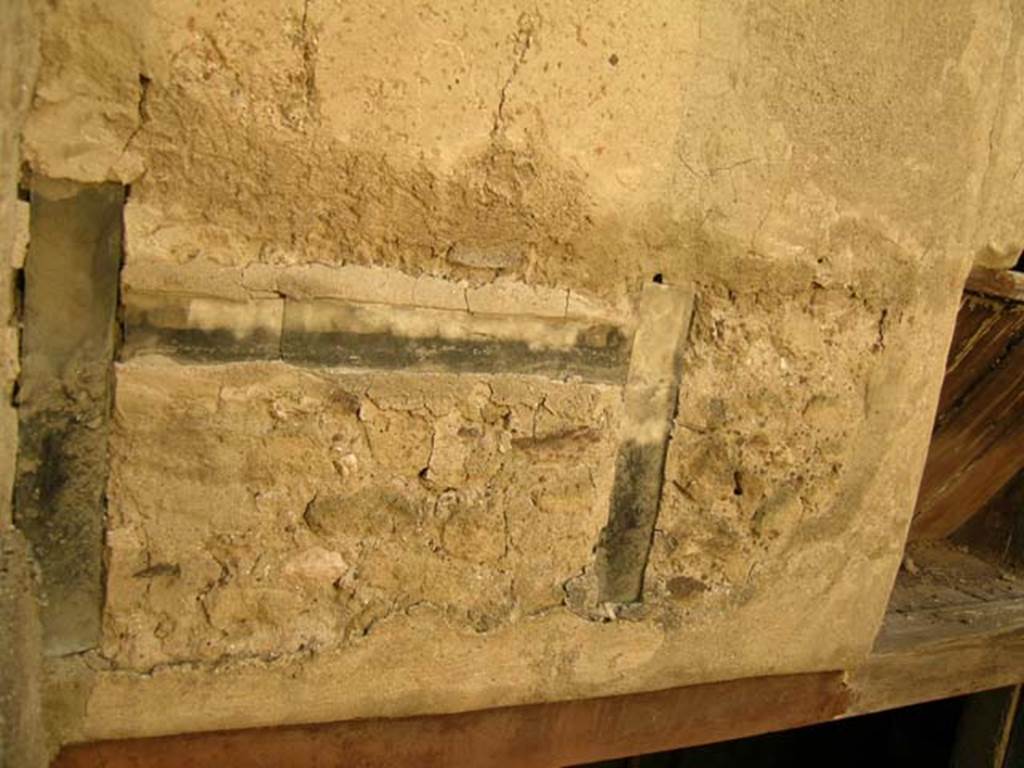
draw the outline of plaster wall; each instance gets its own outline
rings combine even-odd
[[[903,550],[962,284],[973,261],[1018,252],[1024,183],[1021,131],[1024,5],[994,0],[829,3],[577,2],[217,2],[68,0],[47,15],[41,77],[24,138],[32,171],[51,178],[126,183],[124,302],[166,301],[175,330],[217,335],[230,347],[263,332],[287,340],[290,302],[338,300],[414,313],[400,333],[423,339],[426,311],[453,313],[431,326],[476,328],[489,317],[608,322],[631,332],[643,314],[643,285],[693,286],[693,298],[642,605],[610,608],[597,601],[593,555],[607,512],[626,407],[621,382],[487,370],[366,370],[289,361],[283,341],[232,360],[195,360],[195,346],[140,347],[115,368],[103,640],[91,655],[55,662],[50,711],[67,738],[80,739],[444,711],[643,690],[747,676],[855,666],[871,648]],[[532,337],[543,347],[564,331],[545,325]]]

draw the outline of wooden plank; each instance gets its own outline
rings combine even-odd
[[[1024,682],[1024,580],[946,543],[913,544],[907,551],[915,559],[914,572],[901,571],[893,590],[892,603],[902,606],[897,610],[890,609],[867,663],[847,674],[853,696],[848,714],[860,714]],[[939,600],[931,600],[935,586],[943,586]]]
[[[959,725],[952,761],[953,768],[1003,768],[1012,727],[1020,696],[1020,685],[972,694],[965,702]]]
[[[942,423],[943,419],[988,372],[1004,354],[1013,341],[1024,333],[1024,306],[967,294],[963,299],[957,318],[938,407],[938,423]]]
[[[563,766],[710,743],[1016,684],[1024,679],[1024,599],[993,600],[889,615],[875,650],[863,666],[847,672],[757,678],[624,696],[478,711],[451,715],[235,731],[76,745],[65,748],[54,766],[68,768],[102,765],[112,768],[207,766],[363,766]]]
[[[58,768],[82,768],[100,765],[116,768],[182,768],[189,766],[276,768],[320,766],[475,766],[564,766],[743,737],[832,719],[845,709],[848,697],[839,672],[748,679],[624,696],[488,710],[450,715],[389,720],[371,720],[302,727],[260,729],[78,745],[64,749],[54,765]]]
[[[939,401],[936,426],[922,480],[915,517],[911,527],[910,540],[946,538],[982,509],[1024,465],[1024,303],[968,292],[962,301],[947,362],[946,373]],[[976,270],[971,274],[974,287],[1017,280],[989,270]]]
[[[1011,300],[1024,302],[1024,273],[1008,270],[995,270],[976,266],[971,272],[967,280],[966,290]]]
[[[863,666],[850,672],[848,678],[853,694],[851,705],[846,714],[861,714],[1015,684],[1024,679],[1024,604],[1018,601],[990,604],[986,607],[950,608],[926,619],[912,615],[903,622],[887,622],[878,647]]]

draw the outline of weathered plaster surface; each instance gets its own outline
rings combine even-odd
[[[697,294],[643,605],[609,621],[596,621],[591,551],[604,520],[620,403],[616,389],[494,374],[466,377],[302,371],[276,362],[192,366],[164,358],[135,359],[118,367],[106,636],[100,653],[60,668],[52,700],[69,737],[79,738],[436,711],[631,691],[747,675],[837,668],[858,662],[871,646],[903,548],[962,280],[975,257],[1012,252],[1024,215],[1020,141],[1023,8],[1019,2],[855,3],[548,2],[504,5],[466,2],[150,2],[63,3],[46,25],[43,76],[26,139],[31,164],[51,176],[132,182],[126,215],[126,287],[246,301],[304,294],[453,311],[502,285],[503,311],[559,317],[558,300],[633,322],[639,287],[657,275],[670,286],[693,281]],[[553,420],[548,444],[533,431],[530,414]]]
[[[27,205],[19,201],[17,193],[21,163],[20,134],[30,103],[39,60],[37,4],[28,0],[11,0],[0,14],[0,765],[4,768],[40,768],[47,764],[47,745],[41,717],[42,666],[36,575],[31,551],[21,532],[13,528],[11,498],[18,441],[18,418],[11,404],[18,371],[18,336],[15,314],[14,270],[23,263],[28,231]]]

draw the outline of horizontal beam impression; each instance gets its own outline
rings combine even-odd
[[[145,291],[130,291],[125,300],[125,341],[122,360],[154,353],[195,362],[228,362],[250,359],[287,361],[297,365],[460,373],[513,373],[560,378],[576,377],[589,382],[622,384],[629,365],[631,330],[625,325],[592,320],[500,314],[476,314],[462,311],[351,302],[332,299],[259,299],[239,301]]]

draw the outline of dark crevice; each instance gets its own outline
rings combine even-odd
[[[115,318],[113,348],[111,362],[121,361],[123,349],[126,341],[127,327],[122,276],[125,260],[124,246],[125,238],[123,215],[120,225],[120,250],[117,256],[117,272],[115,304]],[[124,205],[129,200],[132,192],[132,185],[125,185],[123,195]],[[111,385],[111,401],[113,402],[114,389],[116,385],[116,378],[111,371],[110,381]],[[140,81],[144,78],[141,74]],[[149,78],[145,78],[147,84]]]
[[[138,79],[139,85],[139,95],[136,107],[137,111],[137,123],[125,142],[122,148],[122,153],[126,152],[138,135],[149,121],[150,117],[148,101],[149,97],[149,90],[152,80],[144,74],[139,73]],[[126,200],[129,191],[126,187],[125,194]]]
[[[514,57],[510,73],[499,91],[499,100],[495,112],[491,132],[492,139],[499,137],[504,129],[506,120],[505,111],[508,91],[520,69],[524,65],[533,41],[536,30],[539,26],[539,18],[523,12],[519,17],[517,31],[514,37]]]
[[[14,269],[11,290],[12,290],[11,313],[7,323],[19,330],[19,343],[20,341],[20,330],[24,309],[25,281],[25,276],[24,269]]]
[[[141,124],[147,122],[150,118],[148,106],[148,98],[149,88],[151,84],[151,78],[144,74],[140,73],[138,77],[140,88],[140,92],[137,109]]]

